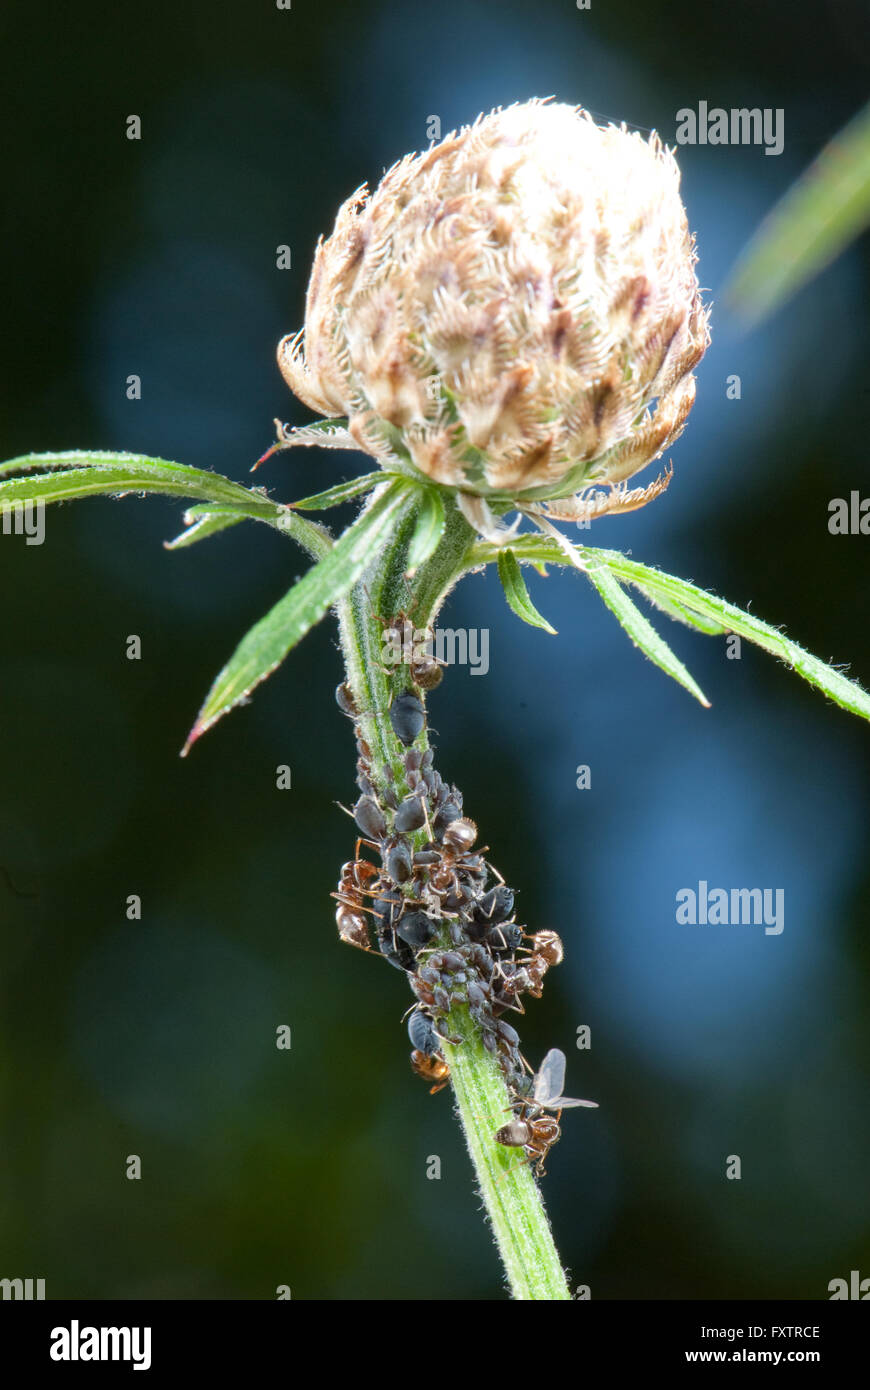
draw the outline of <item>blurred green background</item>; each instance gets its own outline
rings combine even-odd
[[[290,543],[253,523],[173,556],[160,547],[181,529],[180,505],[127,498],[49,510],[44,546],[0,534],[4,637],[0,651],[0,893],[4,1118],[0,1143],[0,1277],[45,1277],[48,1297],[271,1298],[283,1283],[300,1299],[496,1298],[503,1294],[496,1256],[482,1222],[447,1091],[432,1099],[407,1068],[406,985],[386,964],[338,946],[329,896],[354,834],[335,801],[353,798],[354,740],[332,700],[341,665],[331,621],[310,636],[269,683],[180,762],[177,754],[211,679],[246,630],[307,565]],[[638,514],[600,521],[583,539],[619,548],[725,594],[869,684],[868,538],[828,535],[829,499],[869,490],[866,238],[761,328],[742,334],[717,301],[739,251],[773,201],[867,97],[867,7],[861,0],[738,0],[727,6],[614,0],[418,5],[174,3],[7,6],[0,17],[4,282],[3,456],[76,447],[140,450],[239,477],[272,440],[272,418],[305,421],[274,366],[277,339],[301,325],[309,258],[344,196],[427,139],[430,116],[447,132],[493,106],[547,93],[674,140],[676,111],[699,104],[783,108],[786,150],[701,146],[680,151],[684,193],[713,307],[713,340],[668,497]],[[443,622],[490,629],[489,676],[455,668],[429,702],[442,773],[459,783],[498,868],[517,887],[520,921],[561,932],[569,955],[522,1022],[524,1050],[535,1063],[551,1045],[568,1053],[568,1093],[597,1098],[600,1111],[568,1115],[544,1185],[562,1257],[596,1298],[825,1298],[830,1279],[870,1269],[868,731],[760,653],[727,661],[724,643],[669,627],[668,635],[714,703],[707,713],[641,658],[576,574],[532,586],[559,638],[519,625],[489,575],[464,581]],[[785,889],[786,929],[677,927],[673,895],[698,883]],[[365,469],[363,457],[309,450],[274,459],[259,480],[288,500]],[[725,1181],[726,1155],[742,1156],[742,1181]],[[126,1155],[142,1156],[142,1181],[126,1180]],[[125,659],[127,635],[142,637],[142,661]],[[579,1025],[592,1026],[592,1051],[573,1047]],[[125,399],[128,374],[142,376],[142,400]],[[275,789],[277,765],[292,767],[292,790]],[[592,790],[576,790],[578,764],[592,766]],[[278,1025],[291,1025],[292,1050],[275,1050]],[[124,916],[132,893],[142,896],[142,922]],[[142,141],[124,138],[132,113],[142,117]],[[276,269],[278,245],[291,246],[292,270]],[[427,1156],[441,1156],[441,1180],[427,1180]],[[741,399],[725,399],[730,374],[741,376]]]

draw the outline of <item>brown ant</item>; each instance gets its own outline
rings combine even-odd
[[[534,1165],[536,1174],[540,1177],[545,1175],[544,1163],[553,1145],[558,1142],[561,1136],[561,1130],[557,1119],[544,1115],[536,1118],[523,1119],[516,1117],[496,1132],[495,1138],[497,1142],[509,1147],[522,1147],[526,1156],[526,1161]]]
[[[415,1048],[410,1055],[411,1067],[415,1074],[427,1081],[433,1081],[437,1084],[430,1086],[430,1094],[436,1094],[448,1084],[450,1077],[450,1068],[445,1059],[439,1054],[429,1055]]]
[[[433,655],[424,654],[423,656],[412,661],[410,667],[410,673],[413,683],[421,689],[429,691],[438,686],[443,678],[443,669],[446,664],[443,660]]]
[[[526,968],[532,982],[529,986],[529,992],[533,997],[540,998],[543,991],[543,979],[549,968],[561,963],[564,957],[564,950],[562,942],[558,934],[550,930],[543,930],[533,934],[530,938],[534,948],[530,957],[526,962]]]
[[[533,943],[532,950],[532,955],[540,956],[546,963],[548,967],[561,964],[564,958],[564,948],[561,939],[555,931],[549,930],[542,930],[527,937]]]
[[[372,949],[369,937],[368,925],[365,914],[373,910],[363,903],[364,896],[374,897],[377,890],[371,886],[379,877],[379,869],[369,861],[358,857],[360,846],[364,841],[358,840],[355,849],[355,858],[342,866],[337,891],[330,895],[337,899],[336,922],[341,940],[367,951]]]
[[[597,1108],[598,1103],[566,1097],[562,1094],[566,1065],[565,1054],[558,1049],[551,1049],[546,1055],[539,1070],[533,1077],[530,1097],[519,1097],[520,1112],[496,1132],[495,1141],[509,1147],[522,1147],[528,1162],[533,1163],[538,1176],[544,1176],[544,1163],[551,1148],[561,1137],[559,1121],[563,1109],[577,1107]],[[556,1110],[556,1117],[545,1114],[546,1110]]]
[[[564,957],[564,949],[560,938],[554,931],[543,930],[525,937],[534,945],[526,959],[514,970],[507,973],[499,961],[497,968],[502,977],[499,994],[516,1001],[511,1007],[516,1007],[519,1012],[524,1012],[518,1001],[519,993],[526,992],[539,999],[543,992],[543,979],[549,968],[560,963]]]

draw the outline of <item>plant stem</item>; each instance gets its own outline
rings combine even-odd
[[[480,1033],[465,1010],[454,1010],[450,1016],[451,1033],[464,1039],[458,1047],[445,1042],[442,1047],[449,1062],[457,1110],[475,1171],[478,1185],[505,1268],[512,1295],[517,1300],[567,1300],[571,1297],[541,1196],[529,1163],[522,1160],[517,1152],[495,1142],[493,1135],[507,1120],[510,1097],[498,1063],[483,1047]]]
[[[475,535],[453,503],[448,504],[446,528],[436,551],[411,579],[405,573],[407,547],[416,518],[409,516],[337,609],[348,685],[358,712],[358,731],[370,750],[369,775],[379,793],[390,787],[400,798],[407,793],[404,758],[407,750],[395,735],[388,714],[391,699],[411,686],[408,667],[384,665],[383,630],[400,613],[408,614],[418,630],[433,625],[441,604],[456,580],[468,569]],[[568,1300],[570,1295],[535,1178],[518,1150],[495,1143],[494,1134],[507,1121],[511,1098],[498,1062],[484,1047],[480,1028],[464,1005],[452,1008],[447,1029],[460,1044],[442,1043],[449,1066],[456,1104],[479,1187],[514,1299]],[[422,752],[429,746],[425,728],[413,745]],[[415,850],[426,840],[425,829],[411,837]]]

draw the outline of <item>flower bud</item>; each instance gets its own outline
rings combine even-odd
[[[676,161],[660,141],[612,125],[601,128],[582,110],[535,100],[491,113],[421,154],[409,155],[388,171],[371,197],[363,186],[341,207],[331,236],[318,244],[307,297],[304,330],[278,347],[281,370],[292,390],[316,412],[345,416],[355,442],[387,467],[398,453],[431,479],[467,493],[525,499],[563,497],[597,483],[617,485],[648,464],[679,435],[695,397],[692,371],[708,344],[707,311],[701,302]]]

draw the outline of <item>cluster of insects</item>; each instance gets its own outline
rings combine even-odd
[[[477,826],[463,812],[462,792],[445,782],[434,767],[432,750],[415,747],[427,724],[421,694],[436,683],[433,671],[422,661],[407,666],[410,687],[394,696],[387,712],[393,732],[404,750],[401,768],[374,766],[371,749],[362,735],[359,714],[348,686],[340,685],[335,693],[339,706],[355,723],[359,796],[351,811],[359,833],[353,859],[343,865],[336,893],[336,922],[341,940],[364,950],[378,953],[406,975],[416,1000],[408,1018],[412,1070],[429,1083],[433,1095],[449,1082],[450,1072],[441,1042],[460,1043],[447,1032],[450,1011],[463,1004],[479,1028],[485,1048],[498,1059],[512,1097],[512,1118],[494,1136],[502,1144],[521,1149],[540,1175],[548,1152],[560,1136],[558,1120],[546,1112],[589,1103],[562,1098],[565,1057],[556,1050],[549,1052],[536,1075],[519,1051],[520,1035],[504,1015],[523,1012],[522,995],[540,998],[546,973],[563,959],[562,941],[554,931],[529,932],[516,921],[513,891],[484,857],[486,848],[476,848]],[[364,848],[377,856],[378,862],[362,854]]]

